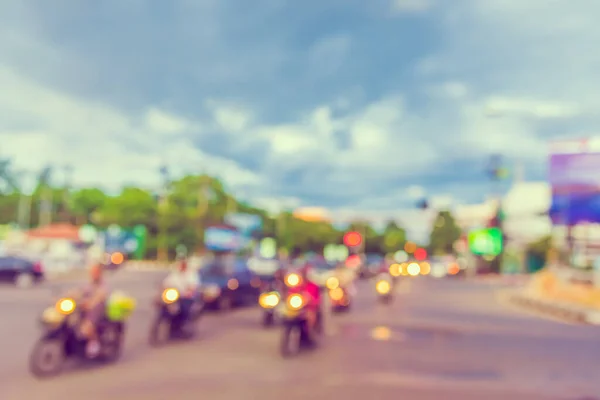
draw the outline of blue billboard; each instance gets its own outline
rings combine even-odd
[[[588,148],[586,140],[572,142],[577,144],[577,151],[566,153],[558,153],[550,155],[549,178],[552,189],[552,202],[550,210],[550,216],[554,224],[567,225],[575,225],[581,223],[600,223],[600,151]]]
[[[243,247],[245,243],[245,241],[239,231],[233,228],[217,226],[206,228],[204,235],[204,243],[207,250],[211,251],[224,252],[237,251]]]
[[[235,226],[242,235],[247,236],[251,236],[255,233],[261,230],[262,226],[262,218],[258,215],[249,214],[241,213],[233,213],[225,216],[225,222],[230,225]]]

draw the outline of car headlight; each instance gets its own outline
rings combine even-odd
[[[268,292],[270,293],[264,293],[260,295],[259,299],[259,303],[261,307],[266,308],[274,308],[278,305],[279,301],[279,296],[277,293],[273,292]]]
[[[175,302],[179,299],[179,293],[177,289],[170,288],[163,290],[162,298],[163,302],[167,304],[171,304]]]
[[[301,295],[296,294],[290,295],[287,300],[287,303],[288,307],[294,310],[298,310],[301,309],[304,305],[304,300]]]
[[[70,298],[63,298],[58,301],[56,305],[56,310],[60,313],[64,315],[68,315],[74,312],[75,308],[76,308],[76,304],[74,300]]]
[[[389,293],[391,288],[389,282],[385,281],[386,280],[382,280],[376,283],[376,289],[379,294],[385,294]]]
[[[334,277],[329,277],[326,281],[326,287],[331,290],[333,290],[339,288],[340,284],[338,278]]]

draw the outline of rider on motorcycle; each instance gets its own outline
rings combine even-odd
[[[200,278],[198,272],[192,269],[188,268],[188,263],[186,259],[181,259],[177,269],[173,271],[167,276],[163,282],[163,288],[170,288],[177,289],[180,294],[180,309],[181,317],[185,319],[189,318],[191,310],[194,304],[199,298]]]
[[[83,287],[70,292],[69,294],[77,303],[81,304],[81,309],[84,310],[84,316],[79,325],[79,331],[83,337],[87,338],[87,346],[86,351],[89,357],[93,357],[97,356],[101,349],[97,333],[97,328],[98,324],[105,314],[106,302],[109,295],[109,290],[103,279],[103,264],[97,263],[90,268],[90,281]]]
[[[305,307],[308,327],[311,332],[314,331],[321,305],[320,287],[309,279],[309,276],[313,266],[309,263],[306,263],[303,267],[298,270],[299,275],[301,279],[298,285],[288,289],[290,294],[300,294],[305,296],[307,303]]]

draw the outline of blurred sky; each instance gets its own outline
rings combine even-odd
[[[527,179],[545,179],[548,139],[594,134],[599,122],[600,53],[595,50],[600,40],[600,2],[592,0],[300,0],[173,0],[169,1],[117,0],[0,0],[0,156],[11,156],[18,167],[33,170],[48,164],[73,165],[75,185],[99,185],[114,190],[129,182],[157,188],[160,164],[166,163],[173,175],[203,170],[220,176],[237,195],[266,207],[323,206],[340,215],[351,212],[382,216],[413,207],[416,192],[459,203],[480,202],[490,187],[483,170],[488,156],[498,152],[525,165]]]

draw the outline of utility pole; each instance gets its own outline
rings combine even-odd
[[[72,184],[73,167],[69,165],[63,166],[64,176],[64,189],[62,202],[63,220],[71,222],[70,203],[70,192]]]
[[[159,261],[164,262],[168,261],[168,246],[167,223],[166,216],[168,208],[168,195],[169,177],[168,168],[163,165],[159,170],[161,178],[161,185],[159,197],[158,212],[159,244],[157,251],[157,257]]]
[[[502,180],[506,178],[508,174],[503,158],[500,154],[495,154],[490,157],[487,173],[491,180],[492,186],[492,192],[497,201],[497,209],[493,220],[492,226],[500,230],[502,234],[502,244],[500,254],[492,261],[490,266],[494,269],[496,268],[498,273],[502,272],[503,261],[507,238],[504,232],[503,222],[504,222],[503,202],[500,184]]]
[[[39,182],[41,194],[39,209],[39,226],[44,226],[48,225],[52,223],[53,201],[53,196],[52,187],[50,186],[50,182],[52,170],[52,167],[46,167],[41,173],[39,178]]]
[[[21,230],[25,230],[29,229],[30,225],[31,207],[31,195],[25,193],[24,182],[30,172],[23,170],[17,172],[17,178],[20,182],[18,210],[17,213],[17,224]]]

